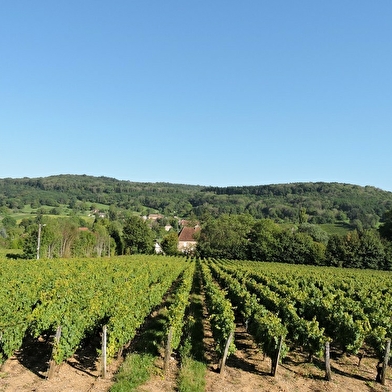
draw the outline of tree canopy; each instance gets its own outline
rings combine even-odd
[[[89,203],[97,203],[111,206],[110,214],[117,214],[124,210],[148,214],[148,211],[158,211],[167,216],[189,217],[193,214],[199,219],[207,213],[215,217],[225,214],[249,214],[255,219],[269,218],[275,221],[284,222],[322,224],[345,220],[357,228],[359,222],[363,229],[375,227],[382,218],[383,214],[392,209],[392,193],[374,187],[337,183],[318,182],[229,187],[206,187],[195,185],[160,183],[143,183],[117,180],[113,178],[81,175],[59,175],[40,178],[0,179],[0,208],[6,209],[4,213],[23,209],[27,204],[33,208],[47,208],[56,214],[60,213],[59,207],[65,205],[75,211],[87,209]]]

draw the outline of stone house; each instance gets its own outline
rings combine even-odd
[[[183,227],[179,234],[178,241],[178,249],[180,252],[189,254],[194,252],[196,248],[197,242],[194,235],[200,231],[200,226],[196,225],[195,227]]]

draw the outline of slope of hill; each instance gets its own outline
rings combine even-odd
[[[16,211],[27,205],[39,206],[43,205],[50,206],[68,205],[72,207],[84,202],[105,204],[128,210],[139,211],[146,207],[168,215],[188,216],[194,214],[199,217],[206,213],[216,216],[226,213],[233,214],[248,213],[257,218],[271,218],[277,221],[297,222],[305,213],[309,223],[359,222],[365,227],[375,227],[384,213],[392,208],[392,192],[368,186],[364,187],[350,184],[317,182],[313,183],[300,183],[229,187],[205,187],[197,185],[162,183],[144,183],[118,180],[113,178],[82,175],[57,175],[38,178],[0,179],[0,206]]]

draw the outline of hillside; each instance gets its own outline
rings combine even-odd
[[[82,175],[57,175],[39,178],[0,179],[0,206],[15,212],[30,204],[34,209],[43,206],[57,207],[65,204],[72,208],[81,203],[97,203],[132,211],[142,212],[148,209],[168,215],[189,216],[193,214],[200,217],[207,213],[216,217],[224,213],[237,214],[248,213],[257,218],[270,218],[282,222],[297,222],[301,210],[306,213],[308,222],[319,224],[326,223],[347,222],[354,225],[359,223],[364,227],[376,227],[384,213],[392,208],[392,192],[368,186],[364,187],[350,184],[317,182],[313,183],[300,183],[229,187],[207,187],[196,185],[161,183],[144,183],[118,180],[113,178]]]

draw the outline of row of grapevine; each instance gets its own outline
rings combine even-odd
[[[73,354],[84,337],[107,324],[108,334],[108,355],[112,357],[132,338],[144,319],[161,300],[165,293],[187,265],[182,258],[162,258],[151,256],[132,256],[124,258],[103,259],[98,262],[94,259],[75,260],[27,261],[22,264],[12,265],[7,260],[7,266],[1,265],[0,276],[0,348],[4,360],[20,347],[26,332],[36,337],[45,333],[52,333],[60,324],[61,328],[61,338],[56,346],[55,359],[58,364]]]
[[[226,294],[214,281],[211,273],[208,267],[205,263],[201,263],[200,265],[204,287],[207,306],[214,340],[216,344],[216,351],[222,358],[235,352],[235,347],[234,340],[232,339],[235,329],[235,317],[231,302],[227,299]],[[229,346],[226,345],[229,341]]]
[[[267,287],[256,282],[255,280],[237,273],[236,270],[230,270],[234,277],[240,281],[247,290],[258,298],[258,299],[269,311],[278,316],[288,332],[288,337],[293,344],[301,347],[309,353],[309,359],[314,354],[320,354],[323,352],[326,340],[327,340],[324,332],[324,328],[320,328],[319,323],[315,317],[308,320],[299,316],[295,307],[288,297],[281,297]]]
[[[176,350],[179,348],[183,334],[183,330],[185,321],[185,314],[190,301],[190,295],[194,278],[196,262],[191,262],[188,268],[186,268],[181,277],[181,281],[179,286],[176,290],[170,306],[169,306],[167,314],[167,320],[166,331],[167,339],[165,355],[165,369],[167,369],[172,350]]]
[[[151,279],[153,275],[153,271],[144,272],[128,280],[121,285],[116,285],[115,290],[112,295],[118,300],[113,306],[109,314],[109,320],[107,327],[109,332],[108,347],[107,353],[111,358],[135,335],[136,331],[148,314],[152,311],[154,307],[160,304],[164,295],[185,267],[182,263],[176,266],[176,264],[165,263],[164,268],[154,271],[155,278]]]
[[[249,290],[257,295],[267,308],[277,313],[288,327],[291,339],[297,335],[295,324],[303,323],[304,337],[308,332],[311,339],[310,353],[319,351],[327,337],[335,346],[339,347],[345,352],[357,353],[366,343],[373,348],[380,359],[384,356],[386,339],[392,337],[392,291],[390,275],[376,271],[371,274],[367,271],[351,271],[334,269],[308,268],[281,265],[277,266],[272,263],[250,263],[244,262],[238,263],[219,261],[220,266],[233,274],[236,278],[245,282]]]
[[[107,345],[104,353],[113,358],[133,337],[145,319],[167,294],[171,292],[167,315],[166,331],[170,338],[170,350],[178,349],[183,333],[184,320],[196,267],[201,274],[208,312],[217,352],[221,357],[235,352],[235,343],[231,338],[235,329],[235,314],[241,316],[254,340],[272,360],[272,373],[280,357],[284,357],[290,348],[300,347],[307,351],[310,358],[323,352],[327,342],[345,352],[356,353],[364,347],[372,347],[381,361],[384,355],[387,339],[392,337],[392,287],[390,274],[359,272],[308,267],[276,265],[272,263],[238,262],[223,260],[188,261],[183,258],[155,256],[129,256],[103,259],[32,261],[0,261],[0,355],[5,359],[19,349],[26,334],[33,336],[51,335],[61,325],[61,339],[55,344],[54,359],[58,364],[73,354],[85,337],[96,334],[105,326],[107,330]]]
[[[19,262],[10,260],[6,262],[2,262],[0,268],[0,362],[14,353],[21,345],[27,329],[30,323],[29,318],[32,310],[37,303],[43,279],[36,272],[35,266],[28,262],[21,266]]]
[[[220,285],[226,289],[228,293],[228,297],[233,305],[238,309],[245,321],[248,330],[251,334],[254,340],[261,348],[264,354],[271,358],[272,362],[271,374],[275,374],[276,367],[280,357],[284,357],[287,350],[284,340],[288,332],[286,327],[282,324],[282,320],[275,314],[271,312],[262,305],[256,295],[247,290],[244,284],[242,284],[236,279],[213,263],[208,264],[213,276]]]

